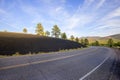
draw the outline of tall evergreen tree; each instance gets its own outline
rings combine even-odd
[[[79,38],[77,36],[75,39],[76,42],[79,42]]]
[[[85,40],[84,38],[84,43],[85,45],[89,45],[89,42],[87,38]]]
[[[48,36],[50,35],[50,32],[48,31],[45,32],[47,37]]]
[[[74,41],[74,36],[72,34],[70,37],[70,40]]]
[[[84,40],[82,38],[81,40],[81,44],[84,44]]]
[[[61,34],[61,38],[63,39],[67,39],[67,36],[65,32]]]
[[[41,23],[38,23],[35,31],[37,34],[38,35],[44,36],[44,29]]]
[[[57,38],[59,38],[59,37],[61,33],[59,27],[56,25],[54,25],[52,29],[52,33],[51,31],[52,35],[53,36]]]

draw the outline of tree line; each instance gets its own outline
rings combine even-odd
[[[41,23],[38,23],[36,27],[35,32],[37,35],[44,36],[50,36],[51,35],[53,37],[59,38],[61,34],[62,39],[63,38],[66,39],[67,35],[66,37],[66,33],[61,33],[61,32],[60,28],[56,25],[54,25],[51,32],[47,31],[44,31],[44,28]],[[23,32],[26,33],[28,32],[26,27],[25,29],[24,27]]]
[[[58,25],[54,25],[51,32],[49,31],[44,31],[44,28],[42,24],[40,23],[39,22],[36,26],[35,32],[37,35],[44,36],[49,36],[57,38],[61,38],[67,40],[67,39],[73,41],[80,43],[87,46],[103,46],[114,47],[118,47],[116,46],[120,47],[120,42],[115,43],[113,40],[114,39],[109,39],[106,44],[100,44],[100,42],[96,40],[95,42],[91,43],[89,43],[89,40],[87,38],[83,39],[79,39],[78,37],[74,37],[74,35],[71,35],[70,38],[68,38],[65,32],[61,32],[60,27],[59,29]],[[26,27],[25,29],[24,27],[23,32],[26,33],[28,32]]]
[[[40,23],[38,23],[36,27],[35,32],[37,35],[44,36],[49,36],[57,38],[61,38],[67,40],[68,38],[65,32],[61,32],[60,27],[59,29],[58,25],[54,25],[51,32],[49,31],[44,31],[44,28],[42,24]],[[70,37],[70,40],[74,41],[79,42],[79,38],[78,37],[74,37],[72,34]],[[25,33],[29,32],[28,31],[27,28],[24,28],[23,31]]]
[[[113,42],[115,41],[111,38],[109,39],[108,39],[106,44],[104,44],[98,43],[100,42],[96,40],[96,41],[90,44],[92,46],[101,46],[114,47],[120,47],[120,42]]]
[[[44,31],[44,28],[41,23],[38,23],[36,27],[35,32],[37,35],[44,36],[50,36],[51,34],[51,37],[60,38],[67,40],[67,39],[73,41],[80,43],[87,46],[89,45],[89,43],[88,39],[81,39],[81,43],[80,40],[78,37],[74,37],[74,35],[71,35],[69,39],[64,31],[63,34],[60,29],[57,25],[54,25],[51,32],[47,31]],[[24,33],[27,33],[27,29],[25,27],[23,30]]]

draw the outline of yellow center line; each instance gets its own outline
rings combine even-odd
[[[33,62],[29,63],[21,64],[9,66],[3,67],[0,68],[0,70],[2,70],[14,68],[21,67],[33,64],[36,64],[48,62],[52,61],[59,60],[72,57],[75,56],[82,55],[80,54],[73,54],[75,55],[66,56],[58,58],[48,60],[38,61]],[[95,51],[96,51],[96,50],[95,49]],[[83,53],[82,52],[82,54],[83,54]]]

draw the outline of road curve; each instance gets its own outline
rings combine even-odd
[[[106,67],[108,70],[112,64],[112,63],[114,59],[114,51],[108,48],[102,47],[91,47],[86,49],[80,50],[76,50],[65,52],[61,52],[49,54],[41,54],[25,56],[15,57],[4,58],[0,58],[0,80],[96,80],[101,80],[100,78],[98,79],[99,76],[95,79],[97,77],[95,76],[97,75],[93,75],[97,70],[99,71],[99,68],[104,65],[109,63],[109,67]],[[103,80],[105,80],[107,79],[109,75],[108,75],[104,77],[103,76]],[[99,73],[98,71],[97,74],[99,75]],[[93,76],[92,78],[89,76]],[[107,62],[110,61],[112,62]],[[102,75],[104,75],[103,73]]]

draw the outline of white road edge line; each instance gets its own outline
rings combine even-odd
[[[97,66],[89,72],[79,79],[79,80],[83,80],[92,73],[100,67],[110,56],[107,57]]]

